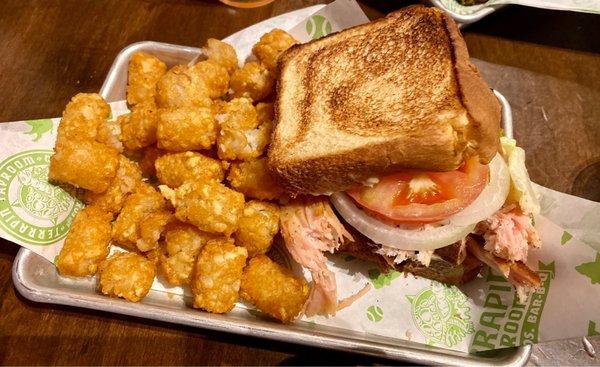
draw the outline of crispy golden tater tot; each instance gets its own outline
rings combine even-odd
[[[56,265],[61,275],[81,277],[95,274],[101,261],[105,259],[109,253],[111,234],[111,228],[112,214],[94,206],[87,206],[76,215],[72,223],[71,227],[56,261]]]
[[[136,245],[139,250],[143,252],[150,251],[159,247],[159,242],[164,232],[166,225],[175,218],[172,213],[166,210],[162,210],[148,214],[139,224],[139,232],[140,238],[137,240]]]
[[[110,107],[100,95],[93,93],[79,93],[72,98],[64,109],[57,133],[57,146],[64,142],[68,142],[72,140],[96,140],[99,127],[105,123],[110,113]]]
[[[83,188],[98,193],[106,191],[116,174],[119,164],[119,154],[117,150],[100,143],[89,140],[73,140],[62,142],[50,159],[49,178],[54,181],[70,184],[78,188]]]
[[[157,135],[157,144],[158,148],[170,151],[180,151],[208,149],[216,142],[217,136],[217,124],[211,110],[207,108],[187,107],[182,107],[177,109],[161,109],[159,113]]]
[[[268,124],[263,124],[257,128],[244,131],[232,129],[222,128],[218,138],[218,152],[219,158],[226,160],[250,160],[261,156],[264,152],[270,140],[271,126]]]
[[[116,120],[108,120],[98,126],[96,141],[116,149],[120,152],[123,152],[124,148],[122,143],[120,140],[121,128],[120,123]]]
[[[140,161],[140,166],[143,176],[147,178],[153,178],[156,174],[155,165],[155,161],[161,156],[166,153],[162,150],[158,149],[154,144],[143,149]]]
[[[169,200],[175,208],[175,215],[179,220],[196,225],[199,229],[210,233],[230,235],[236,230],[244,207],[244,198],[243,194],[230,189],[220,183],[210,180],[203,181],[187,181],[177,189],[173,190],[164,185],[159,187],[164,196]]]
[[[162,195],[151,186],[145,183],[141,183],[137,187],[135,192],[128,196],[125,200],[122,210],[113,224],[112,237],[119,244],[131,250],[137,250],[137,244],[141,238],[140,230],[140,226],[147,216],[153,213],[166,209],[166,203]]]
[[[164,184],[172,188],[176,188],[182,185],[186,180],[214,180],[218,182],[222,181],[224,177],[224,170],[220,161],[205,156],[196,152],[185,152],[179,153],[166,154],[156,159],[155,165],[156,171],[156,175],[160,183]]]
[[[242,68],[235,71],[231,77],[230,84],[233,97],[246,97],[250,98],[255,102],[261,101],[267,98],[274,90],[275,82],[275,78],[272,72],[268,70],[265,66],[258,62],[251,61],[245,64]]]
[[[108,188],[104,193],[98,194],[90,191],[86,191],[83,198],[87,204],[96,206],[108,212],[115,214],[120,212],[126,197],[135,190],[137,186],[142,182],[142,178],[140,169],[136,163],[128,159],[121,154],[119,157],[119,167],[115,176]]]
[[[211,98],[218,98],[224,95],[228,91],[230,78],[227,69],[223,66],[212,60],[206,60],[198,63],[189,68],[193,78],[200,78],[205,84],[208,95]]]
[[[279,230],[279,209],[277,205],[266,202],[253,200],[246,203],[242,215],[240,219],[238,228],[234,235],[236,245],[245,247],[248,251],[248,256],[253,257],[257,255],[266,253],[270,248],[273,242],[275,236]]]
[[[146,296],[150,289],[154,280],[155,272],[155,263],[143,256],[136,253],[131,253],[117,252],[101,263],[99,271],[99,290],[104,294],[113,297],[120,297],[132,302],[137,302]]]
[[[267,158],[262,158],[245,162],[233,163],[228,174],[227,179],[230,183],[231,187],[249,197],[264,200],[272,200],[278,198],[283,194],[283,190],[277,183],[268,170],[267,162]]]
[[[135,105],[142,102],[153,99],[156,94],[156,85],[159,79],[166,73],[167,69],[166,64],[154,56],[143,52],[137,52],[132,55],[129,61],[128,71],[127,102],[131,105]]]
[[[118,118],[121,128],[120,139],[126,149],[133,151],[146,147],[155,143],[157,139],[158,111],[153,99],[150,99],[133,106],[130,114],[123,115]]]
[[[194,107],[210,107],[212,102],[208,95],[207,87],[203,81],[192,74],[189,67],[184,65],[178,65],[169,70],[166,74],[161,77],[157,84],[157,95],[156,97],[157,105],[162,108]]]
[[[212,112],[216,119],[216,115],[218,115],[222,113],[223,109],[227,103],[226,101],[219,99],[214,99],[211,108]]]
[[[174,285],[178,285],[189,284],[193,268],[200,250],[210,239],[214,239],[214,236],[201,231],[196,226],[178,221],[176,221],[167,225],[165,232],[163,249],[159,259],[159,265],[162,272],[169,284]]]
[[[234,245],[232,240],[222,239],[209,240],[201,250],[197,260],[194,273],[191,284],[192,291],[194,295],[194,308],[199,308],[214,313],[226,313],[232,309],[237,301],[243,269],[245,265],[247,256],[247,250],[242,247],[238,247]]]
[[[241,298],[253,304],[261,311],[285,323],[292,321],[300,312],[308,297],[309,291],[309,287],[307,283],[304,279],[294,276],[289,270],[277,264],[264,255],[259,255],[251,259],[243,272],[240,293]]]
[[[220,159],[231,160],[248,160],[261,156],[269,143],[272,127],[271,122],[264,122],[259,126],[258,114],[250,99],[246,98],[238,98],[231,101],[223,106],[219,114],[215,116],[216,120],[221,124],[221,130],[217,139],[218,155]],[[261,118],[265,118],[266,111],[261,105]]]
[[[221,65],[226,68],[229,74],[232,74],[238,67],[238,60],[236,52],[234,48],[230,45],[226,43],[216,39],[210,38],[207,42],[206,46],[202,48],[203,52],[207,57],[208,59],[213,61]]]
[[[259,124],[257,110],[252,104],[252,100],[248,98],[235,98],[228,102],[222,104],[220,111],[215,118],[224,128],[240,130],[246,130],[255,128]]]
[[[160,255],[160,247],[159,247],[143,253],[143,257],[144,255],[148,260],[152,261],[156,266],[158,264]]]
[[[265,34],[260,38],[259,42],[254,45],[252,49],[253,54],[270,70],[275,70],[277,66],[277,61],[280,54],[298,42],[288,33],[280,29],[273,29],[273,30]]]

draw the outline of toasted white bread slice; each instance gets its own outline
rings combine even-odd
[[[471,63],[465,43],[453,19],[437,9],[418,5],[405,8],[373,22],[355,27],[306,44],[293,46],[280,57],[275,114],[276,127],[268,154],[270,167],[275,177],[290,194],[321,194],[341,191],[358,184],[369,183],[369,179],[407,168],[444,171],[456,169],[468,156],[477,155],[482,162],[488,163],[498,150],[500,119],[500,105],[488,86]]]

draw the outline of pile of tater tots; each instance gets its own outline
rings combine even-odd
[[[277,75],[277,57],[297,41],[284,31],[275,29],[261,37],[252,50],[256,59],[239,68],[236,52],[229,44],[210,38],[202,51],[206,59],[191,65],[178,65],[171,68],[154,56],[143,52],[134,54],[129,61],[127,99],[131,112],[113,119],[108,104],[97,94],[78,94],[67,104],[58,128],[58,135],[50,166],[49,178],[83,200],[87,204],[76,216],[55,264],[62,276],[80,277],[97,275],[99,292],[137,302],[147,295],[156,276],[173,286],[190,287],[193,295],[193,307],[215,313],[227,313],[241,299],[281,322],[290,322],[300,314],[309,292],[308,282],[273,261],[266,255],[279,231],[279,201],[284,193],[269,173],[265,156],[273,127],[273,100]],[[116,251],[109,257],[113,243],[129,252]]]

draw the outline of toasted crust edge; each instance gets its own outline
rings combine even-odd
[[[466,44],[455,21],[446,13],[442,13],[446,29],[453,49],[455,74],[462,104],[467,111],[469,119],[469,140],[477,142],[475,147],[473,147],[481,162],[485,164],[489,163],[497,152],[499,144],[499,137],[501,113],[501,105],[490,88],[480,74],[476,66],[471,63]]]

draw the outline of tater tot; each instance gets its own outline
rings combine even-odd
[[[275,78],[272,72],[259,62],[252,61],[245,64],[242,68],[235,71],[231,77],[230,86],[233,97],[246,97],[250,98],[255,102],[261,101],[267,98],[274,90],[275,82]]]
[[[101,261],[105,259],[109,253],[111,234],[111,228],[112,214],[94,206],[87,206],[76,215],[56,261],[56,265],[61,275],[81,277],[95,274]]]
[[[113,224],[112,233],[112,238],[121,245],[131,250],[137,250],[137,244],[141,238],[140,231],[140,225],[148,215],[166,209],[166,203],[162,195],[151,186],[144,182],[137,186],[136,191],[127,197],[124,203],[121,211]]]
[[[150,99],[133,106],[130,114],[119,116],[118,120],[121,127],[120,139],[126,149],[133,151],[146,147],[155,143],[157,139],[158,111],[153,99]]]
[[[139,224],[139,238],[136,242],[137,249],[143,252],[147,252],[159,248],[159,240],[162,238],[165,228],[170,221],[174,219],[173,214],[165,209],[148,214]]]
[[[142,178],[140,169],[136,163],[128,159],[121,154],[119,157],[119,167],[116,174],[108,188],[104,193],[99,194],[89,191],[85,191],[83,198],[87,204],[96,206],[110,213],[117,214],[120,212],[126,197],[136,189],[137,185],[141,183]]]
[[[179,285],[189,284],[195,262],[201,249],[213,236],[199,230],[196,226],[178,221],[175,221],[167,225],[165,230],[163,250],[159,256],[159,266],[168,283],[174,286]]]
[[[211,110],[207,108],[182,107],[177,109],[162,109],[159,111],[157,135],[157,144],[158,148],[170,151],[181,151],[209,149],[216,141],[218,127]]]
[[[309,295],[309,287],[307,283],[304,279],[294,276],[289,270],[277,264],[264,255],[258,255],[251,260],[244,270],[241,283],[240,294],[241,298],[253,304],[261,311],[280,321],[287,323],[295,319],[302,309]]]
[[[262,200],[272,200],[280,197],[284,191],[277,183],[268,170],[267,162],[267,158],[262,158],[245,162],[239,162],[233,163],[228,174],[227,178],[232,188],[244,194],[245,196]]]
[[[224,95],[228,91],[230,78],[227,69],[223,66],[211,60],[204,60],[190,67],[190,72],[193,78],[200,78],[205,84],[208,95],[211,98],[218,98]]]
[[[173,190],[163,185],[159,187],[164,196],[169,200],[175,208],[175,215],[179,220],[196,225],[199,229],[209,233],[222,234],[229,236],[236,230],[244,207],[244,198],[243,194],[230,189],[220,183],[210,180],[204,181],[187,181],[177,189]]]
[[[119,164],[119,152],[115,149],[94,141],[88,140],[72,140],[62,142],[53,155],[50,160],[49,173],[49,179],[58,182],[71,184],[77,188],[83,188],[98,193],[106,191],[116,174]]]
[[[252,129],[259,125],[257,110],[252,104],[252,100],[248,98],[235,98],[228,102],[224,103],[216,117],[217,120],[224,128],[242,130]]]
[[[151,145],[143,149],[139,164],[142,172],[142,175],[147,178],[151,178],[156,175],[155,163],[157,159],[165,153],[165,152],[159,149],[155,145]]]
[[[162,108],[194,107],[210,107],[212,102],[208,94],[207,88],[205,84],[200,78],[196,78],[191,75],[189,66],[179,65],[174,67],[161,77],[157,84],[157,92],[156,101],[158,106]]]
[[[233,309],[238,297],[243,269],[246,263],[247,251],[245,248],[235,246],[232,240],[224,239],[217,239],[209,241],[201,250],[197,260],[191,286],[194,297],[193,308],[199,308],[214,313],[226,313]]]
[[[248,256],[253,257],[257,255],[266,253],[270,248],[273,242],[275,236],[279,230],[279,209],[277,205],[266,202],[253,200],[246,203],[242,215],[240,219],[238,228],[234,235],[236,245],[245,247],[248,251]]]
[[[250,160],[261,156],[264,152],[269,142],[272,128],[270,124],[263,124],[257,128],[246,130],[241,130],[222,128],[217,141],[218,145],[218,157],[225,160]]]
[[[229,160],[248,160],[258,157],[263,154],[270,139],[272,127],[270,123],[265,122],[259,125],[258,113],[248,98],[238,98],[231,101],[223,106],[221,110],[215,117],[220,124],[221,128],[217,141],[218,155],[220,159]],[[261,118],[264,118],[265,112],[261,106]]]
[[[138,302],[147,295],[153,283],[155,274],[155,263],[143,256],[136,253],[131,253],[117,252],[101,263],[99,270],[99,290],[104,294],[113,297],[120,297],[132,302]]]
[[[206,46],[202,48],[204,54],[207,56],[208,60],[211,60],[221,65],[226,68],[229,74],[232,74],[238,67],[238,60],[236,52],[234,48],[230,45],[226,43],[216,39],[210,38],[207,42]]]
[[[166,64],[154,56],[143,52],[136,52],[131,57],[129,61],[128,71],[127,102],[131,105],[135,105],[142,102],[153,99],[156,94],[156,85],[159,79],[166,73],[167,69]]]
[[[290,34],[280,29],[273,29],[273,30],[265,34],[260,38],[259,42],[254,45],[252,49],[253,54],[270,70],[275,70],[277,66],[277,62],[279,55],[289,48],[297,42]]]
[[[155,165],[156,171],[156,175],[160,183],[164,184],[172,188],[176,188],[180,186],[187,180],[214,180],[219,182],[223,180],[224,176],[224,170],[220,161],[208,157],[196,152],[185,152],[179,153],[166,154],[156,159]]]
[[[96,140],[98,132],[98,128],[105,123],[110,113],[110,107],[99,94],[91,93],[79,93],[73,97],[66,106],[59,124],[57,134],[57,145],[74,140]]]
[[[98,126],[96,141],[106,145],[110,147],[114,148],[120,152],[123,152],[123,145],[120,139],[121,128],[120,123],[116,120],[108,120]]]
[[[214,99],[211,108],[211,110],[214,116],[221,114],[221,113],[223,109],[227,104],[228,102],[225,101],[220,99]]]

